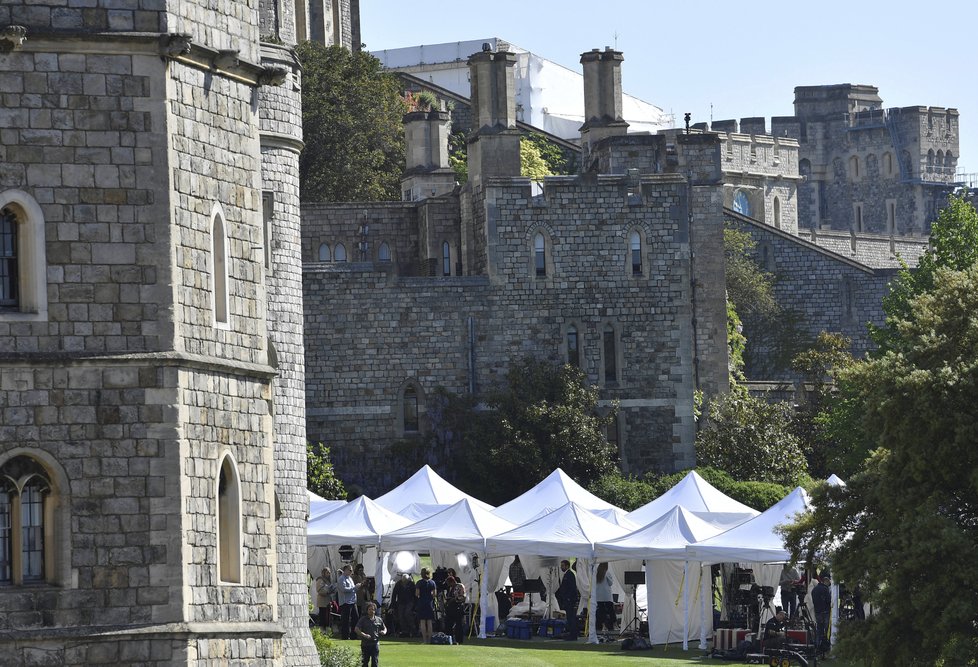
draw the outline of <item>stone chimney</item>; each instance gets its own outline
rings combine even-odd
[[[468,138],[468,178],[475,185],[484,178],[495,176],[515,177],[520,175],[520,157],[519,134],[516,128],[515,80],[513,68],[517,56],[509,51],[492,52],[486,42],[483,51],[472,55],[469,60],[473,122],[473,131]]]
[[[402,199],[406,201],[416,201],[452,192],[456,184],[454,171],[450,167],[448,153],[448,141],[450,130],[450,117],[447,112],[438,110],[417,111],[406,114],[403,118],[406,148],[406,171],[401,181]]]
[[[609,136],[619,136],[627,133],[628,124],[622,117],[621,63],[623,59],[622,53],[607,46],[604,51],[596,49],[583,53],[580,61],[583,66],[585,109],[585,122],[581,128],[581,141],[584,160],[581,164],[586,164],[593,144]]]

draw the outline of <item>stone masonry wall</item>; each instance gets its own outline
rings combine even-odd
[[[863,355],[873,347],[866,328],[866,322],[881,324],[883,320],[882,300],[894,270],[874,269],[800,239],[728,212],[728,221],[749,233],[756,243],[757,261],[760,266],[775,275],[775,296],[781,307],[797,315],[797,331],[792,342],[797,345],[799,337],[813,341],[821,331],[840,333],[852,339],[852,353],[857,356]],[[747,364],[746,373],[749,380],[796,380],[784,361],[776,359],[777,341],[759,331],[751,330],[746,321],[744,333],[748,340]]]
[[[398,403],[403,383],[414,379],[427,394],[439,385],[456,392],[487,388],[502,379],[509,364],[526,355],[564,362],[563,341],[566,327],[573,322],[581,334],[582,365],[590,382],[601,385],[601,331],[609,323],[618,329],[623,360],[619,385],[602,387],[602,399],[622,399],[622,440],[626,467],[638,471],[654,468],[672,469],[692,448],[692,367],[686,354],[690,334],[688,233],[682,211],[685,187],[670,177],[644,189],[641,198],[629,198],[626,179],[547,179],[542,196],[531,197],[529,184],[497,178],[471,197],[488,240],[487,276],[421,278],[399,277],[376,264],[307,263],[304,271],[308,436],[331,446],[338,473],[371,494],[400,479],[400,471],[392,469],[390,444],[399,438]],[[305,233],[320,234],[331,226],[348,227],[343,209],[305,207]],[[552,272],[540,279],[531,270],[532,240],[538,230],[550,239]],[[627,232],[639,228],[645,241],[645,275],[633,278],[627,263]],[[475,377],[469,376],[469,318],[474,324]]]

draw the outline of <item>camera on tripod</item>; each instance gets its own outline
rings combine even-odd
[[[767,603],[771,601],[774,597],[774,587],[770,586],[761,586],[754,584],[751,588],[750,595],[759,598],[763,598],[764,602]]]

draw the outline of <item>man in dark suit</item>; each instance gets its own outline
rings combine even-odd
[[[571,641],[577,640],[578,636],[577,611],[580,597],[577,585],[576,574],[571,568],[569,560],[562,560],[559,567],[563,573],[560,584],[555,594],[559,607],[566,614],[565,639]]]

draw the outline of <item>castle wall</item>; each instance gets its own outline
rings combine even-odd
[[[305,629],[303,377],[295,146],[269,146],[263,161],[259,132],[257,0],[232,6],[176,2],[169,14],[110,3],[41,2],[0,7],[0,23],[25,23],[29,37],[22,47],[0,55],[0,90],[3,94],[0,197],[44,226],[40,244],[47,308],[35,313],[0,312],[0,466],[22,454],[35,460],[52,480],[44,555],[54,563],[43,583],[0,587],[0,652],[15,664],[278,665],[315,664],[298,658],[300,639],[283,642],[285,620]],[[241,575],[238,583],[218,581],[217,478],[225,454],[235,461],[241,500]],[[293,233],[274,238],[283,265],[274,329],[266,326],[265,243],[262,216],[262,178],[279,191],[279,218]],[[227,240],[228,325],[214,325],[212,220],[216,211],[223,217]],[[88,36],[85,31],[182,30],[192,34],[192,47],[169,49],[154,35]],[[269,334],[297,337],[296,347],[279,346],[278,364],[299,364],[277,375],[269,363]],[[268,118],[297,123],[297,89],[289,102],[269,107]],[[275,486],[282,479],[283,526],[290,539],[278,544]],[[241,64],[230,58],[203,69],[199,61],[238,48]],[[293,394],[293,401],[275,400],[275,382]],[[289,546],[288,566],[280,568],[277,547]],[[78,30],[67,38],[48,29]],[[272,408],[284,421],[273,430]]]
[[[393,465],[391,444],[401,438],[398,404],[403,383],[414,379],[428,395],[438,386],[459,393],[485,389],[502,380],[509,365],[527,355],[559,362],[566,360],[562,348],[566,327],[573,322],[582,337],[582,367],[591,383],[602,385],[602,400],[621,399],[622,457],[627,470],[673,469],[692,460],[692,413],[693,371],[689,352],[692,330],[689,294],[689,245],[684,182],[674,177],[646,178],[639,197],[629,197],[627,180],[620,177],[546,179],[543,195],[532,197],[528,182],[496,178],[469,196],[486,243],[486,275],[428,278],[397,276],[392,268],[369,263],[306,263],[304,271],[308,432],[310,439],[329,444],[338,473],[371,494],[403,476]],[[313,238],[350,232],[355,226],[344,207],[304,207],[304,236]],[[620,332],[621,378],[617,386],[601,382],[601,332],[609,322]],[[548,276],[538,278],[532,270],[532,241],[539,230],[552,242]],[[644,276],[631,276],[626,241],[631,229],[640,229],[644,239]],[[469,369],[470,352],[475,360],[474,377]],[[475,336],[470,347],[470,318]]]
[[[728,213],[728,222],[749,233],[756,243],[755,258],[760,268],[775,275],[775,298],[786,313],[781,319],[796,326],[788,347],[801,349],[805,340],[813,342],[821,331],[843,334],[852,340],[852,353],[857,356],[863,355],[873,347],[866,328],[867,321],[879,325],[883,323],[882,299],[894,274],[893,270],[873,269],[798,238]],[[748,350],[745,356],[747,378],[759,380],[797,380],[788,367],[790,360],[778,357],[786,347],[771,330],[762,331],[751,328],[751,322],[745,318],[744,333],[748,340]]]

